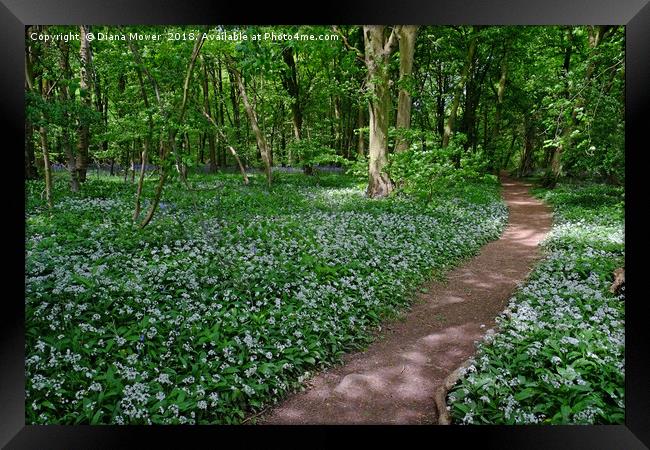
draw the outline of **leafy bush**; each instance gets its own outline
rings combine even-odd
[[[482,181],[496,183],[496,177],[485,173],[487,161],[481,152],[471,153],[465,152],[458,141],[452,141],[447,148],[433,147],[424,151],[414,148],[401,152],[390,154],[390,162],[387,170],[392,180],[399,180],[397,188],[403,192],[429,202],[435,193],[440,192],[452,186],[457,186],[469,181]]]
[[[317,140],[304,138],[298,141],[292,141],[287,146],[295,160],[299,160],[303,166],[310,166],[330,164],[338,164],[345,165],[350,162],[343,157],[336,154],[336,150],[324,145]]]
[[[362,180],[367,180],[368,176],[368,168],[369,160],[367,156],[363,155],[357,155],[356,159],[348,164],[346,172],[347,175],[350,175],[357,179]]]
[[[508,307],[498,320],[500,332],[480,343],[474,362],[448,396],[452,416],[457,423],[503,424],[528,423],[553,423],[601,424],[624,423],[624,292],[617,297],[609,292],[613,270],[624,265],[624,224],[623,189],[602,185],[564,184],[551,191],[537,190],[537,194],[554,205],[555,223],[543,246],[549,255],[535,269],[527,281],[512,298]]]

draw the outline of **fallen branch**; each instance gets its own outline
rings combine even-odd
[[[242,424],[244,424],[255,418],[259,416],[265,412],[271,407],[269,406],[267,406],[267,407],[257,413],[252,416],[249,417],[243,421],[242,420]]]

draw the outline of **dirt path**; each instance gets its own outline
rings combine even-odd
[[[550,229],[552,217],[548,207],[528,194],[529,185],[502,176],[502,195],[509,208],[509,224],[500,239],[486,245],[477,256],[449,273],[447,282],[430,282],[427,294],[421,294],[403,321],[395,321],[384,326],[377,341],[365,351],[345,355],[343,365],[330,368],[311,379],[306,390],[293,395],[258,419],[259,424],[433,424],[438,419],[433,395],[447,375],[475,352],[474,342],[482,338],[485,332],[494,326],[494,319],[505,307],[518,282],[524,280],[541,254],[538,245]]]

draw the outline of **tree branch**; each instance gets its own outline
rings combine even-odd
[[[334,32],[340,36],[343,40],[344,45],[347,49],[352,51],[355,53],[356,57],[360,59],[362,61],[364,61],[364,53],[354,46],[352,46],[349,42],[347,38],[336,25],[333,25],[332,28]]]
[[[390,55],[390,54],[397,43],[397,36],[402,26],[401,25],[397,25],[392,28],[392,29],[391,33],[385,45],[384,46],[383,51],[385,55]]]

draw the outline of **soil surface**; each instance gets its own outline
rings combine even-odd
[[[552,226],[551,209],[529,194],[530,185],[501,176],[502,195],[509,208],[509,222],[500,239],[487,244],[478,255],[445,275],[448,280],[426,284],[427,293],[421,293],[404,318],[383,325],[377,339],[367,350],[349,354],[343,357],[343,364],[317,374],[306,383],[306,390],[292,395],[255,420],[259,424],[437,424],[434,394],[445,378],[464,361],[475,353],[475,341],[482,339],[487,330],[494,327],[496,316],[501,313],[520,282],[526,278],[535,262],[542,256],[538,246]]]

